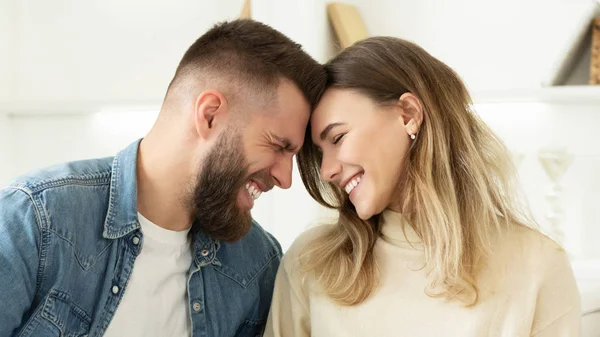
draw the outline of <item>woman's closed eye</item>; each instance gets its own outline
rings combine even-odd
[[[340,141],[345,135],[345,133],[343,133],[338,135],[333,138],[333,144],[336,145],[340,142]]]

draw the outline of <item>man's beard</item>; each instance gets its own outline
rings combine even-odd
[[[192,214],[196,217],[191,229],[192,236],[201,231],[215,239],[226,241],[237,241],[248,233],[252,225],[252,218],[249,210],[241,209],[238,203],[238,195],[248,179],[247,163],[242,145],[241,132],[234,130],[226,130],[219,137],[215,145],[203,160],[202,166],[195,185],[192,203]]]

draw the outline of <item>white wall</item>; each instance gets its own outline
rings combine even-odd
[[[409,39],[419,44],[455,69],[465,80],[471,89],[479,91],[485,90],[525,88],[538,87],[558,56],[563,50],[592,0],[506,0],[502,1],[482,0],[390,0],[368,1],[355,0],[350,2],[357,6],[371,35],[390,35]]]
[[[13,175],[13,170],[15,165],[12,155],[13,148],[11,138],[11,132],[9,126],[9,119],[7,115],[0,114],[0,186],[1,186],[8,182],[9,178]]]
[[[0,53],[0,104],[7,101],[12,95],[12,82],[14,78],[11,67],[14,57],[13,51],[14,33],[14,21],[13,10],[14,0],[0,0],[0,50],[5,51]],[[8,116],[0,114],[0,186],[7,182],[8,178],[12,173],[13,163],[11,155],[12,151],[10,136],[10,130],[8,126]]]
[[[242,0],[214,1],[183,0],[179,1],[151,0],[94,0],[88,1],[66,0],[18,0],[14,11],[18,44],[16,52],[18,56],[14,69],[17,75],[13,100],[20,101],[110,101],[155,101],[161,99],[179,61],[189,45],[209,27],[217,21],[238,16],[242,6]]]
[[[0,53],[0,103],[9,99],[9,97],[13,97],[13,86],[14,74],[11,70],[11,68],[14,64],[15,55],[14,50],[15,45],[14,18],[14,10],[15,0],[0,0],[0,48],[3,52]]]
[[[550,230],[547,215],[550,207],[547,197],[551,182],[539,162],[539,152],[547,149],[568,151],[572,156],[572,164],[559,182],[562,187],[562,203],[564,211],[563,230],[566,235],[565,246],[573,258],[600,258],[600,246],[596,243],[600,233],[600,214],[597,210],[600,202],[600,154],[598,128],[600,124],[600,109],[597,104],[550,104],[530,102],[521,103],[482,104],[475,106],[482,117],[505,142],[509,149],[524,156],[519,168],[520,180],[532,210],[542,229]]]
[[[157,114],[155,111],[125,112],[108,112],[82,114],[41,116],[18,116],[11,118],[10,124],[13,134],[11,138],[17,150],[13,154],[14,163],[20,173],[35,169],[41,166],[50,165],[66,161],[99,157],[112,156],[136,139],[144,136],[150,129]]]
[[[302,45],[306,52],[318,61],[324,63],[336,53],[333,44],[333,31],[330,26],[327,15],[326,6],[328,1],[324,0],[305,0],[301,1],[293,0],[252,0],[252,18],[265,23],[277,29]]]

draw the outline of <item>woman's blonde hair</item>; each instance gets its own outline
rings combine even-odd
[[[382,106],[398,103],[401,95],[410,92],[420,100],[423,108],[423,119],[418,135],[405,157],[403,169],[399,174],[400,209],[402,214],[422,240],[430,282],[426,290],[429,296],[458,299],[468,306],[476,304],[479,296],[476,280],[476,267],[479,260],[489,254],[491,240],[503,227],[531,225],[532,221],[520,205],[516,191],[516,175],[509,153],[501,141],[472,110],[472,101],[462,81],[452,69],[413,43],[393,37],[374,37],[363,40],[344,50],[326,64],[328,87],[358,91]],[[322,156],[312,142],[310,126],[302,149],[298,156],[299,169],[303,181],[311,196],[322,205],[339,210],[338,222],[330,231],[310,242],[301,255],[303,270],[311,273],[332,299],[344,305],[358,304],[369,296],[378,282],[378,273],[373,254],[373,247],[380,234],[379,214],[366,221],[359,218],[346,193],[339,186],[321,181],[319,174]]]

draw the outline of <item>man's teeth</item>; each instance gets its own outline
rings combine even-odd
[[[346,193],[350,194],[355,187],[360,183],[362,176],[358,176],[360,177],[355,178],[348,183],[345,187],[344,190],[345,188]]]
[[[254,184],[247,183],[245,186],[249,194],[252,198],[254,200],[258,199],[260,196],[262,192],[253,185]]]

